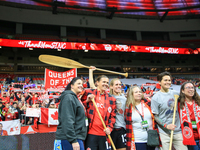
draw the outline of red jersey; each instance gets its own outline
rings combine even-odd
[[[9,97],[1,97],[2,101],[2,102],[5,106],[5,103],[9,103],[10,102]]]
[[[94,94],[95,96],[95,102],[99,100],[97,99],[100,97],[104,99],[104,102],[103,107],[104,105],[103,113],[102,117],[105,123],[106,127],[110,129],[110,131],[112,131],[114,126],[114,124],[116,120],[115,118],[116,114],[116,99],[112,96],[109,94],[105,92],[101,95],[99,91],[96,89],[86,89],[85,92],[81,98],[81,100],[83,103],[87,111],[87,115],[89,123],[89,132],[92,127],[97,115],[95,116],[96,113],[95,108],[92,101],[91,101],[87,103],[86,101],[89,94]],[[101,134],[102,132],[100,127],[100,131],[97,133]],[[97,121],[95,124],[96,124],[100,123]],[[98,117],[97,119],[98,121]]]
[[[96,110],[95,109],[94,116],[95,118],[93,122],[92,126],[89,131],[88,134],[91,134],[101,136],[106,136],[105,131],[104,133],[104,128],[102,124],[101,120]],[[104,100],[105,97],[102,95],[101,94],[99,98],[96,98],[96,104],[100,113],[103,119],[104,115],[104,102],[105,98]]]

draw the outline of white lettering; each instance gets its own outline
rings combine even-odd
[[[62,42],[47,42],[50,44],[48,44],[45,42],[40,41],[36,43],[35,44],[35,40],[34,42],[30,41],[21,41],[17,43],[24,46],[24,47],[39,48],[43,48],[58,49],[65,49],[66,47],[66,43]]]
[[[59,82],[59,80],[55,80],[55,84],[56,86]]]
[[[160,47],[157,49],[154,47],[147,47],[146,50],[147,50],[151,53],[163,53],[174,54],[178,54],[179,53],[179,49],[177,48],[167,48],[165,49],[164,47]]]
[[[54,80],[52,78],[50,81],[50,85],[54,85]]]
[[[62,78],[62,77],[61,73],[58,73],[58,78]]]
[[[49,77],[52,77],[52,73],[53,72],[49,71]]]
[[[66,78],[66,73],[63,73],[63,78]]]

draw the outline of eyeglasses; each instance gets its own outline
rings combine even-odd
[[[194,90],[194,87],[186,87],[184,88],[189,90],[190,89]]]

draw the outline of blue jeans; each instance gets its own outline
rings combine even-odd
[[[199,140],[195,140],[196,144],[197,145],[190,145],[186,146],[188,147],[188,150],[200,150]]]
[[[62,150],[73,150],[72,146],[73,145],[69,143],[68,140],[61,140]],[[85,150],[84,147],[83,141],[81,140],[77,140],[80,146],[80,150]]]

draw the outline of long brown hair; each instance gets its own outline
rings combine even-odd
[[[133,90],[136,88],[139,88],[141,91],[142,92],[141,88],[137,86],[134,86],[130,87],[128,91],[127,96],[126,106],[129,107],[130,107],[131,103],[132,105],[133,111],[135,108],[135,104],[136,104],[133,94],[134,94]],[[142,99],[144,99],[143,94],[142,95]]]
[[[110,87],[113,86],[115,81],[119,80],[121,82],[118,78],[115,78],[110,81],[110,86],[109,84]],[[114,95],[113,92],[114,94],[113,89],[110,88],[110,90],[109,94]]]
[[[196,88],[192,82],[187,82],[189,81],[185,82],[184,82],[181,87],[180,92],[179,100],[180,104],[180,107],[182,110],[185,105],[185,94],[181,91],[184,90],[185,86],[187,83],[191,83],[193,85],[194,89],[194,94],[192,98],[197,104],[199,107],[200,105],[200,97],[196,91]]]

